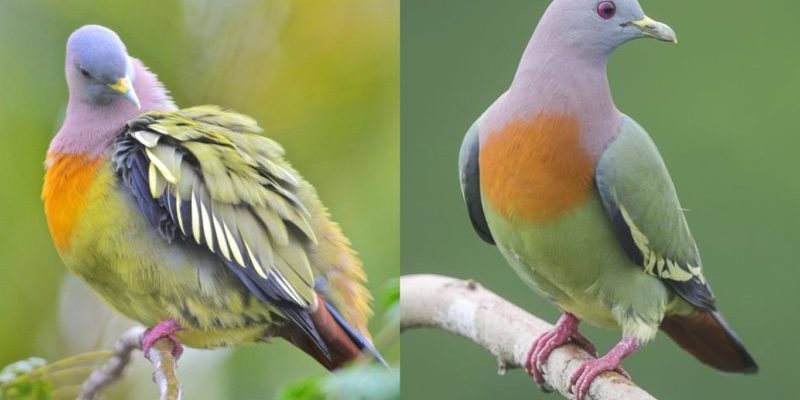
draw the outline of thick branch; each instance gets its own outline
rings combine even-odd
[[[142,343],[145,333],[145,327],[134,327],[123,333],[114,346],[112,355],[104,365],[94,371],[84,383],[78,399],[83,400],[97,400],[108,385],[122,378],[125,369],[130,363],[133,350],[142,350]],[[172,354],[172,343],[167,339],[157,340],[149,352],[148,357],[155,367],[153,374],[153,380],[159,388],[160,394],[160,400],[181,400],[182,390],[176,374],[177,363]]]
[[[409,275],[401,278],[401,326],[402,330],[417,328],[437,328],[464,337],[485,348],[497,358],[502,370],[506,368],[518,368],[523,365],[533,340],[553,327],[547,323],[483,288],[475,282],[433,275]],[[543,366],[546,382],[565,397],[572,398],[569,388],[569,378],[583,360],[590,359],[590,355],[575,345],[569,344],[555,350]],[[592,385],[587,399],[598,400],[624,399],[629,400],[655,400],[652,396],[616,372],[606,372],[596,379]]]

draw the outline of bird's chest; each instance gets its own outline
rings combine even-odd
[[[486,216],[497,245],[506,260],[520,278],[542,295],[562,308],[601,326],[610,326],[613,320],[609,307],[609,293],[615,290],[607,290],[609,277],[625,276],[639,271],[630,264],[617,242],[598,195],[592,193],[585,202],[555,221],[544,223],[510,222],[494,210],[488,210]]]
[[[565,116],[540,116],[532,120],[514,122],[486,136],[482,142],[480,157],[480,177],[485,213],[494,238],[503,255],[523,280],[553,301],[563,306],[581,303],[591,303],[598,299],[587,291],[598,281],[598,273],[594,268],[608,261],[609,255],[602,251],[606,242],[613,238],[605,221],[603,208],[594,186],[594,161],[581,144],[579,125],[576,120]]]
[[[480,177],[482,193],[488,205],[506,220],[542,223],[553,221],[584,203],[592,191],[595,162],[582,145],[580,139],[580,126],[577,119],[569,116],[541,114],[533,119],[512,122],[485,136],[482,140],[480,154]]]
[[[90,183],[63,177],[57,193],[51,188],[45,188],[45,205],[54,240],[65,265],[88,284],[106,301],[123,314],[146,325],[150,326],[168,318],[178,319],[186,329],[183,334],[189,345],[197,347],[213,347],[221,344],[255,340],[263,334],[263,328],[245,326],[256,322],[263,325],[271,318],[271,310],[249,295],[241,283],[226,270],[213,255],[164,240],[139,211],[133,197],[119,188],[118,180],[111,165],[107,162],[94,168]],[[77,202],[77,206],[61,207],[62,202]],[[78,186],[81,190],[69,191],[71,185]],[[47,181],[56,179],[49,171]],[[207,332],[216,332],[211,338]]]
[[[120,297],[130,293],[129,281],[140,274],[129,268],[138,257],[136,249],[140,244],[129,239],[141,229],[137,214],[127,209],[116,188],[116,176],[108,160],[88,161],[80,156],[50,157],[43,195],[47,220],[54,243],[66,266],[74,273],[82,278],[104,297],[115,294]]]
[[[48,154],[48,168],[46,173],[42,195],[48,225],[53,241],[60,252],[68,251],[71,247],[72,241],[79,218],[86,209],[89,193],[95,185],[98,172],[104,160],[99,158],[93,159],[86,155],[78,154],[74,155]]]
[[[97,268],[109,269],[125,251],[125,240],[137,227],[136,215],[125,208],[124,202],[117,191],[116,178],[112,167],[105,158],[90,161],[81,156],[50,156],[48,170],[46,174],[43,195],[46,215],[52,238],[60,254],[69,268],[81,276],[95,275]]]

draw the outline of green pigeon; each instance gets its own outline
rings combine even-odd
[[[113,309],[151,328],[142,341],[145,353],[159,338],[172,340],[177,357],[183,344],[197,348],[212,348],[264,342],[274,337],[284,338],[333,370],[368,353],[383,362],[367,333],[370,295],[363,285],[366,278],[355,252],[318,197],[314,188],[285,160],[283,147],[265,136],[252,118],[209,105],[178,109],[159,79],[139,60],[128,55],[125,45],[113,31],[99,25],[87,25],[75,31],[68,40],[65,70],[70,94],[66,117],[48,150],[43,195],[46,217],[55,246],[67,267],[92,287]]]
[[[594,346],[577,331],[579,321],[622,330],[622,340],[603,357],[585,361],[570,379],[577,399],[586,396],[593,380],[604,371],[617,370],[627,375],[620,367],[622,360],[663,330],[678,344],[708,366],[730,373],[756,373],[757,365],[717,309],[709,284],[704,276],[701,260],[671,179],[658,150],[644,128],[617,109],[611,96],[607,74],[608,59],[617,47],[634,39],[646,37],[678,43],[671,27],[648,18],[637,1],[554,0],[543,15],[525,51],[512,84],[471,127],[462,144],[459,162],[461,187],[472,224],[483,241],[496,245],[517,274],[530,286],[564,312],[553,330],[534,341],[526,368],[538,384],[543,385],[542,364],[556,347],[573,340],[595,354]]]

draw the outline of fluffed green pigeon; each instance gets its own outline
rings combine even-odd
[[[285,161],[282,146],[263,136],[254,119],[213,106],[178,109],[157,77],[137,59],[130,57],[118,35],[106,28],[90,24],[75,31],[68,40],[65,70],[70,93],[66,117],[48,150],[43,196],[50,233],[65,264],[115,309],[151,328],[144,339],[145,352],[160,337],[172,340],[178,356],[184,343],[192,347],[209,348],[267,341],[270,337],[283,337],[332,370],[368,351],[380,359],[366,331],[370,296],[363,285],[365,274],[349,243],[318,198],[315,190]]]

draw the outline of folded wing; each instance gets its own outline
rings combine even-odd
[[[317,241],[308,220],[310,214],[297,195],[301,182],[283,158],[283,151],[279,144],[260,135],[261,129],[249,117],[206,106],[175,111],[147,113],[130,122],[115,144],[113,158],[117,172],[125,186],[137,200],[140,210],[165,240],[204,248],[217,257],[262,301],[273,304],[325,352],[326,348],[309,316],[319,305],[314,289],[314,277],[306,250]]]

